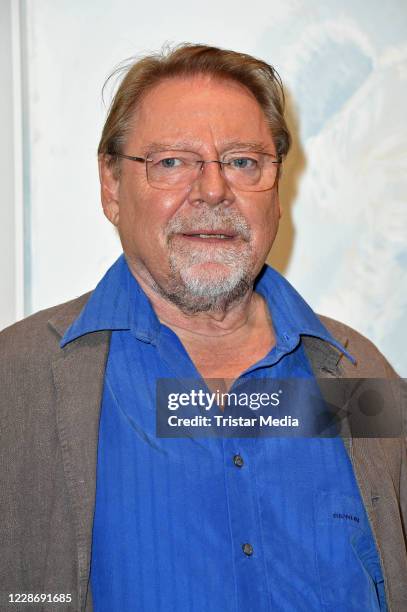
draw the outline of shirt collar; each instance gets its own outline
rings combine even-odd
[[[103,330],[131,330],[139,340],[153,343],[159,332],[161,325],[147,297],[128,267],[124,254],[122,254],[99,282],[80,314],[66,331],[60,343],[61,347],[85,334]]]
[[[61,347],[86,334],[103,330],[129,330],[141,341],[154,344],[162,327],[146,295],[129,269],[123,253],[100,281],[80,314],[66,331],[60,343]],[[324,340],[337,348],[354,363],[355,360],[324,326],[310,307],[286,279],[270,266],[265,265],[256,280],[254,289],[266,299],[271,314],[278,345],[286,351],[294,349],[299,342],[301,335],[313,336]]]
[[[354,358],[332,335],[322,323],[318,317],[307,303],[288,281],[280,273],[266,264],[256,280],[254,287],[255,291],[262,295],[267,303],[271,314],[274,329],[277,339],[277,343],[282,349],[293,350],[299,342],[301,335],[317,337],[334,346],[353,363],[357,363]]]

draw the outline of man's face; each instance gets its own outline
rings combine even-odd
[[[124,251],[133,273],[187,312],[202,311],[228,304],[245,293],[262,267],[276,235],[280,213],[277,184],[270,190],[258,192],[243,191],[229,185],[217,163],[206,164],[193,183],[179,189],[158,189],[148,184],[144,164],[122,158],[120,175],[115,178],[114,172],[101,162],[102,197],[105,214],[118,228]],[[161,82],[148,93],[135,113],[132,129],[123,151],[127,155],[146,157],[155,150],[179,150],[196,152],[202,160],[218,160],[228,153],[256,149],[276,155],[275,149],[263,111],[252,94],[237,82],[215,80],[205,75],[188,78],[174,78]]]

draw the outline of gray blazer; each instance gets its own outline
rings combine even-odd
[[[110,331],[95,332],[79,338],[62,349],[58,345],[64,332],[81,311],[90,295],[85,295],[72,301],[38,313],[4,330],[0,335],[0,494],[0,610],[39,610],[52,612],[60,608],[56,602],[27,606],[7,605],[8,593],[70,594],[73,602],[60,609],[76,611],[93,609],[89,582],[92,530],[95,497],[98,427],[105,366],[109,347]],[[381,558],[388,602],[392,612],[407,612],[407,563],[406,540],[407,506],[406,447],[402,437],[377,439],[345,438],[345,444],[351,460]],[[335,321],[321,318],[327,328],[359,361],[354,367],[336,349],[316,338],[304,338],[304,345],[317,378],[358,377],[392,378],[395,374],[384,358],[372,344],[353,330]]]

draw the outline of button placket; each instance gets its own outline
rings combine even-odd
[[[256,441],[249,438],[243,439],[223,439],[226,487],[228,502],[230,534],[234,553],[234,569],[237,588],[238,610],[254,609],[258,612],[270,612],[270,603],[264,578],[264,553],[262,545],[260,517],[258,513],[258,509],[255,468]]]

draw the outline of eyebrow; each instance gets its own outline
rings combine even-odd
[[[235,140],[224,143],[224,152],[230,150],[234,149],[248,151],[265,152],[269,148],[264,142],[258,141],[242,141]]]
[[[175,142],[152,142],[145,146],[144,149],[146,153],[150,153],[169,150],[189,150],[198,144],[191,141],[177,141]]]
[[[163,151],[171,151],[175,150],[182,151],[192,151],[197,148],[199,148],[200,143],[197,141],[177,141],[175,142],[152,142],[144,147],[143,146],[145,154]],[[222,143],[220,148],[223,154],[228,151],[234,150],[243,151],[267,152],[268,147],[264,142],[258,141],[246,141],[232,140]]]

